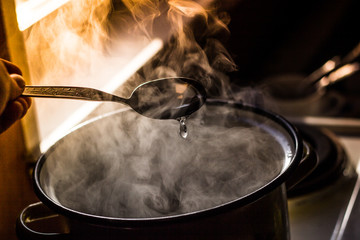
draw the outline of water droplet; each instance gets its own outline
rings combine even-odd
[[[188,132],[186,124],[186,120],[187,118],[183,116],[184,117],[180,117],[178,120],[180,124],[180,129],[179,133],[182,138],[185,139],[187,138],[188,134]]]

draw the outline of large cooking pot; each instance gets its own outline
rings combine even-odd
[[[24,209],[17,222],[17,232],[20,239],[289,239],[289,229],[286,190],[286,186],[292,185],[307,174],[316,162],[316,158],[309,156],[308,148],[301,140],[295,128],[282,117],[257,108],[235,103],[210,99],[202,109],[187,119],[188,136],[185,140],[178,135],[179,122],[171,120],[155,120],[143,117],[130,110],[121,110],[92,120],[78,127],[60,140],[39,158],[34,171],[34,186],[36,193],[42,202],[31,205]]]

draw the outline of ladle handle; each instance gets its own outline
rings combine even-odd
[[[81,87],[61,86],[26,86],[22,94],[23,96],[32,97],[60,98],[75,99],[83,100],[98,101],[114,101],[126,103],[126,100],[111,94],[96,89],[90,88]]]

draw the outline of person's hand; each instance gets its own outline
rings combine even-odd
[[[25,86],[25,82],[22,76],[21,70],[15,65],[5,60],[0,59],[0,133],[4,132],[7,129],[14,123],[18,120],[22,118],[26,113],[31,104],[31,98],[21,96]]]

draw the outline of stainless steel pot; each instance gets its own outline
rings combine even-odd
[[[246,170],[251,172],[255,168],[259,168],[260,172],[271,171],[270,176],[265,177],[265,182],[258,183],[256,173],[237,185],[240,189],[251,182],[255,186],[245,190],[235,198],[213,205],[191,211],[179,212],[175,211],[169,214],[152,216],[124,216],[116,212],[95,212],[86,203],[78,205],[78,200],[91,204],[97,200],[75,190],[80,197],[73,205],[62,199],[63,192],[83,181],[82,177],[63,186],[63,182],[71,175],[77,176],[81,168],[86,168],[87,180],[93,183],[107,174],[103,165],[99,164],[100,159],[111,159],[110,163],[116,165],[119,157],[123,158],[124,148],[130,138],[137,138],[138,132],[134,133],[133,123],[138,126],[140,118],[124,121],[127,115],[132,114],[130,110],[122,110],[90,121],[78,127],[59,141],[39,158],[34,171],[34,185],[36,193],[42,202],[28,206],[20,215],[17,224],[17,231],[19,238],[28,239],[164,239],[289,239],[289,223],[287,207],[286,186],[292,185],[311,171],[317,160],[302,141],[295,128],[280,116],[261,109],[240,104],[210,99],[204,108],[189,119],[190,136],[200,130],[198,125],[196,129],[191,129],[192,121],[200,120],[201,129],[208,128],[210,131],[220,124],[230,132],[245,129],[258,132],[265,136],[267,140],[253,146],[257,156],[263,156],[265,164],[255,162],[253,167]],[[242,153],[249,151],[249,145],[244,146],[245,139],[240,138],[220,140],[233,144],[235,153],[239,150],[239,158]],[[167,131],[167,136],[176,132],[163,127],[170,121],[162,122],[156,121],[152,127],[158,131]],[[205,146],[209,143],[205,141],[198,144],[206,150],[196,149],[197,156],[210,151],[210,147],[216,150],[217,145]],[[109,200],[102,203],[101,209],[109,202],[113,191],[101,191],[103,198]],[[125,135],[117,133],[114,129],[121,128]],[[64,168],[65,172],[61,175],[57,173],[59,168]],[[172,141],[169,137],[163,144],[168,145]],[[167,155],[175,153],[178,149],[171,149]],[[89,143],[90,137],[95,137],[95,143]],[[196,136],[190,146],[197,145]],[[143,128],[146,138],[149,128]],[[161,145],[150,151],[160,151]],[[228,157],[228,153],[223,153],[223,160]],[[130,152],[130,155],[139,155],[139,152]],[[195,155],[184,156],[189,159]],[[207,133],[206,136],[218,136]],[[117,180],[116,176],[110,185]],[[126,167],[121,171],[129,171]],[[106,132],[105,137],[99,136]],[[97,169],[96,174],[92,169]]]

